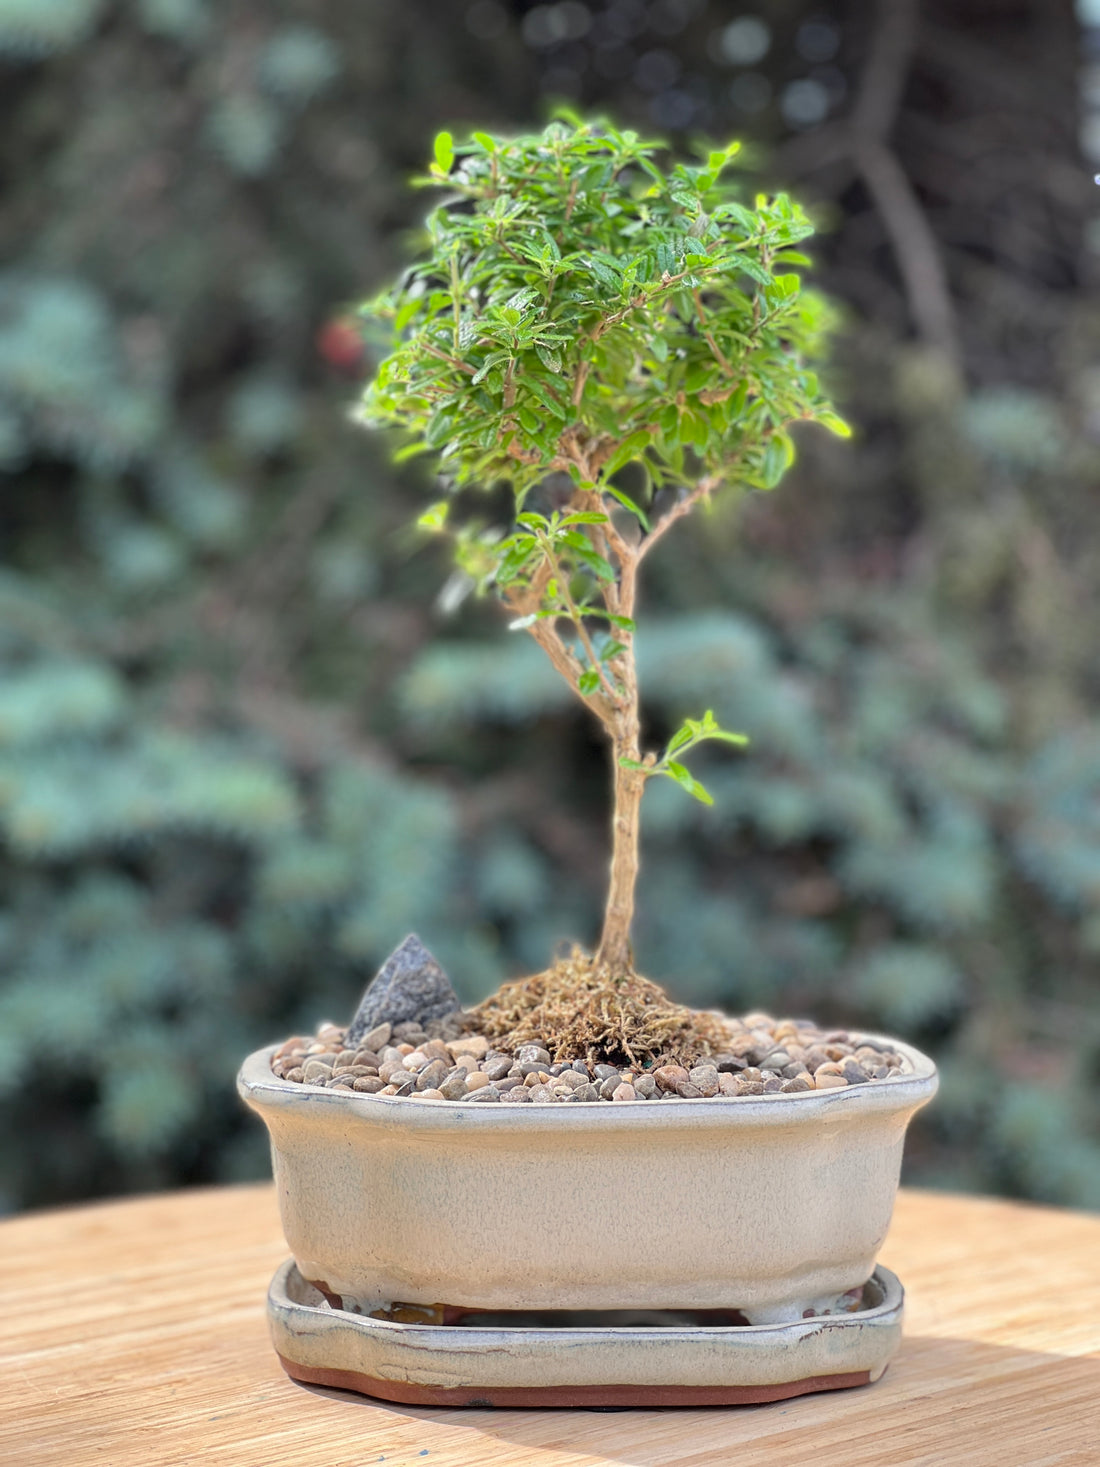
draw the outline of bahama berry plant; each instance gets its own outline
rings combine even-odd
[[[393,323],[392,347],[365,393],[360,419],[369,426],[401,428],[408,439],[397,457],[434,451],[447,496],[419,517],[422,527],[452,536],[458,564],[473,586],[499,596],[515,629],[529,633],[609,736],[614,760],[613,851],[604,925],[593,966],[610,977],[633,973],[630,934],[639,861],[639,812],[646,781],[664,775],[707,804],[711,798],[683,760],[703,740],[747,741],[719,726],[709,711],[684,723],[661,752],[642,748],[635,656],[637,586],[641,565],[675,523],[722,491],[774,488],[794,458],[791,424],[811,418],[844,437],[849,431],[822,394],[812,363],[821,355],[830,315],[823,299],[804,288],[796,269],[809,263],[796,248],[813,230],[803,211],[785,195],[742,203],[726,175],[739,145],[708,153],[705,163],[658,166],[659,147],[632,132],[573,120],[552,122],[541,134],[507,139],[477,132],[462,146],[442,132],[426,183],[447,192],[427,220],[428,254],[365,312]],[[490,490],[504,483],[511,487],[509,523],[469,511],[469,490]]]

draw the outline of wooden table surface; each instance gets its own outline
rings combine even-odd
[[[263,1302],[269,1277],[286,1253],[270,1185],[169,1194],[21,1217],[0,1223],[0,1462],[17,1467],[363,1467],[378,1462],[390,1467],[589,1467],[603,1463],[626,1467],[769,1467],[773,1464],[824,1467],[1100,1467],[1100,1218],[989,1200],[903,1191],[881,1261],[900,1274],[908,1293],[906,1340],[885,1378],[874,1386],[753,1407],[640,1411],[503,1411],[399,1408],[340,1393],[303,1388],[286,1379],[268,1344]]]

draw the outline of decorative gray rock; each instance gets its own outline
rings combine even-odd
[[[345,1047],[354,1048],[365,1035],[383,1023],[398,1025],[404,1022],[415,1021],[422,1024],[433,1019],[440,1019],[460,1010],[461,1004],[441,967],[415,934],[411,934],[395,950],[368,986],[345,1038]]]

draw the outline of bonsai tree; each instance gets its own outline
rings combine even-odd
[[[439,134],[427,183],[447,191],[427,220],[428,254],[366,311],[393,322],[393,346],[362,399],[362,422],[402,429],[408,441],[397,456],[435,452],[447,495],[420,516],[420,525],[452,536],[459,565],[477,588],[497,594],[513,629],[530,635],[606,732],[612,752],[614,789],[612,853],[605,919],[592,966],[605,984],[634,973],[630,937],[639,862],[639,812],[647,781],[667,776],[703,802],[711,798],[684,761],[706,739],[744,745],[744,736],[720,728],[709,711],[686,720],[661,751],[642,747],[635,645],[639,571],[672,526],[720,492],[774,487],[794,458],[791,424],[811,418],[844,436],[849,431],[821,394],[813,367],[828,323],[824,301],[804,289],[795,268],[809,263],[795,248],[813,231],[803,211],[785,195],[741,203],[727,178],[738,144],[710,153],[705,162],[658,167],[659,146],[608,124],[555,121],[542,134],[505,139],[478,132],[458,147],[449,133]],[[470,490],[485,490],[508,484],[515,510],[505,526],[469,510]]]

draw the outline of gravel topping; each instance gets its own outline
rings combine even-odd
[[[540,1044],[521,1044],[514,1055],[494,1048],[484,1035],[464,1030],[468,1019],[459,1012],[441,1019],[377,1025],[356,1044],[344,1043],[349,1030],[323,1023],[315,1036],[293,1036],[278,1048],[271,1062],[274,1075],[292,1083],[356,1093],[468,1104],[652,1103],[683,1099],[725,1099],[761,1095],[790,1096],[890,1081],[908,1074],[907,1060],[883,1043],[843,1030],[824,1030],[805,1020],[774,1019],[759,1012],[728,1021],[728,1052],[704,1055],[688,1066],[661,1055],[643,1064],[612,1064],[607,1058],[552,1061],[550,1049]]]

